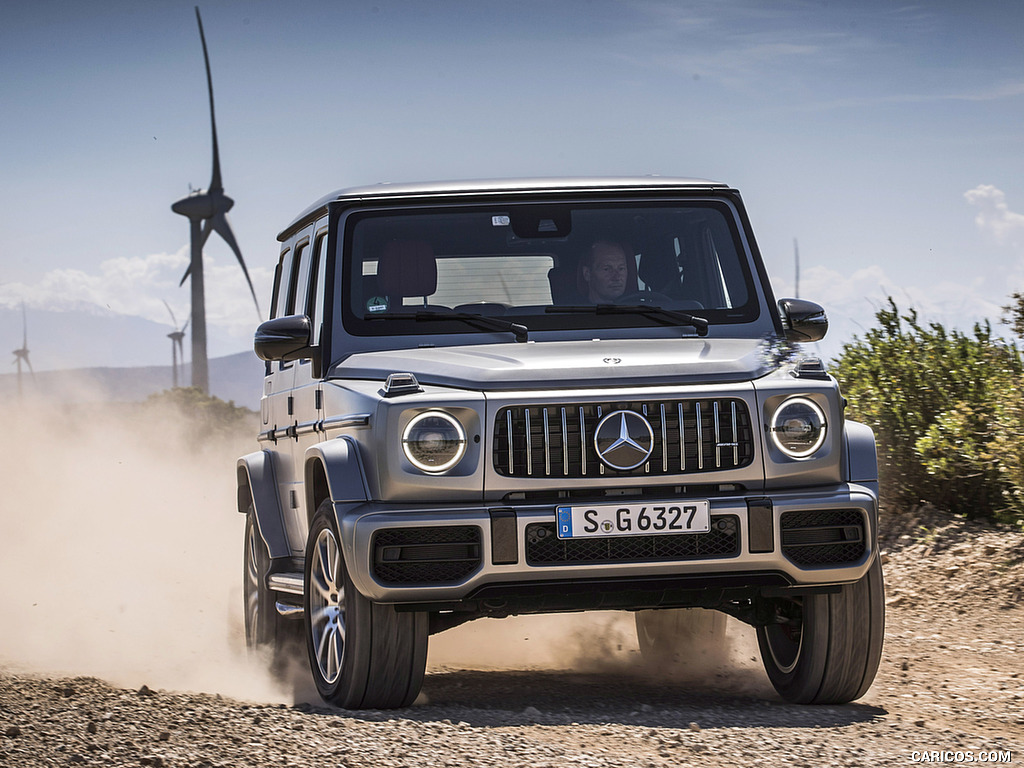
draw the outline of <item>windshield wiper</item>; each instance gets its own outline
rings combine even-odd
[[[483,330],[492,330],[510,332],[514,334],[516,342],[523,343],[527,342],[529,329],[524,325],[493,317],[461,312],[447,312],[428,310],[421,310],[416,312],[398,313],[366,314],[363,320],[404,319],[410,319],[418,322],[433,321],[460,321]]]
[[[606,314],[634,314],[641,315],[673,325],[686,325],[693,326],[699,336],[707,336],[709,324],[706,319],[691,314],[650,305],[630,305],[598,304],[582,306],[549,306],[544,310],[548,313],[583,314],[590,313],[601,315]]]

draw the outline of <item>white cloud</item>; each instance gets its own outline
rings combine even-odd
[[[1024,82],[1014,81],[992,85],[987,83],[977,86],[969,86],[960,90],[944,90],[932,92],[902,92],[887,94],[875,94],[860,96],[848,96],[815,101],[792,107],[797,110],[810,112],[845,109],[861,109],[889,105],[899,105],[936,104],[950,102],[985,102],[1016,98],[1024,93]]]
[[[871,265],[847,274],[822,266],[809,267],[801,275],[801,296],[822,305],[829,319],[830,329],[824,341],[816,345],[816,353],[826,359],[839,355],[844,343],[851,341],[854,335],[863,337],[867,330],[876,325],[875,315],[879,308],[886,306],[890,295],[902,313],[914,308],[923,323],[937,322],[948,328],[969,332],[977,322],[990,321],[996,335],[1002,334],[1005,328],[998,324],[1001,313],[1001,304],[991,299],[993,292],[982,276],[967,284],[947,280],[913,285],[899,285],[878,265]],[[786,295],[793,285],[782,282],[776,286],[778,296]]]
[[[1024,235],[1024,215],[1010,210],[1003,191],[992,185],[982,184],[965,193],[966,201],[980,209],[974,220],[978,228],[993,238],[997,243],[1004,245],[1019,246],[1021,235]]]
[[[251,342],[256,325],[268,315],[274,271],[268,267],[249,268],[249,272],[262,315],[258,315],[248,285],[237,261],[233,255],[229,255],[222,261],[215,261],[208,256],[204,257],[207,297],[206,301],[207,323],[212,326],[221,326],[233,337],[244,340],[248,346]],[[181,290],[187,289],[187,284]]]
[[[187,247],[175,253],[161,253],[138,257],[117,257],[101,262],[98,272],[68,269],[51,270],[32,283],[7,283],[0,286],[0,306],[18,307],[23,301],[28,308],[61,312],[82,311],[98,314],[114,314],[141,317],[154,322],[171,325],[171,320],[163,301],[170,305],[179,324],[184,324],[190,313],[189,282],[179,287],[179,283],[188,265]],[[211,334],[225,336],[247,342],[259,320],[247,283],[233,255],[221,259],[204,253],[207,323]],[[258,297],[264,303],[268,301],[273,274],[269,268],[250,268],[250,274]]]
[[[660,2],[632,3],[644,19],[627,33],[626,43],[620,47],[622,59],[635,65],[667,70],[686,77],[697,76],[733,89],[769,94],[775,100],[790,94],[792,98],[783,105],[787,112],[819,112],[835,110],[856,110],[889,105],[922,105],[964,102],[976,103],[1018,99],[1024,92],[1024,81],[1011,71],[1007,77],[995,78],[967,67],[951,67],[946,77],[935,79],[933,69],[918,64],[932,53],[929,41],[946,34],[944,17],[924,5],[905,5],[882,11],[876,8],[832,10],[800,3],[710,2]],[[878,81],[879,73],[900,72],[898,77],[882,75]]]

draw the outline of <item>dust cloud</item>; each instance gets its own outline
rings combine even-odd
[[[427,672],[460,669],[497,670],[566,670],[590,674],[629,677],[685,686],[692,689],[772,697],[773,689],[762,667],[753,628],[730,617],[726,618],[721,632],[685,639],[671,659],[644,659],[640,651],[633,612],[605,611],[478,620],[431,637]]]
[[[255,449],[256,424],[241,434],[202,434],[184,413],[134,404],[66,405],[9,398],[2,418],[8,431],[0,445],[4,480],[0,508],[0,574],[5,596],[0,628],[0,664],[23,671],[96,676],[118,684],[216,692],[249,699],[284,701],[284,695],[245,651],[241,589],[244,518],[235,510],[234,459]]]

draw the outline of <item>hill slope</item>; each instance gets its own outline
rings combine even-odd
[[[173,383],[172,366],[145,366],[141,367],[98,367],[40,371],[31,376],[26,370],[21,379],[26,392],[31,391],[39,398],[68,403],[93,402],[132,402],[144,400],[150,395],[170,388]],[[265,365],[250,351],[209,360],[211,394],[223,399],[258,411]],[[18,392],[18,374],[0,375],[0,398],[10,403]],[[191,378],[191,366],[187,363],[179,371],[179,381],[186,386]]]

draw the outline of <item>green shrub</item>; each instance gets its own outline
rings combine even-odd
[[[142,415],[154,418],[173,418],[186,435],[193,439],[208,440],[212,438],[231,438],[243,436],[248,439],[253,439],[258,423],[258,414],[247,408],[235,405],[233,401],[224,401],[192,387],[178,387],[152,395],[141,404]]]
[[[923,326],[913,309],[902,315],[892,299],[876,313],[877,326],[844,346],[834,371],[849,402],[847,417],[869,424],[876,431],[883,496],[899,505],[912,505],[924,501],[965,516],[1017,522],[1024,518],[1024,474],[1021,469],[1021,436],[1024,431],[1024,403],[1021,399],[1022,357],[1016,346],[993,336],[989,323],[977,324],[970,335],[932,323]]]

